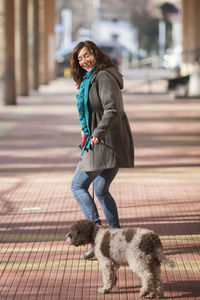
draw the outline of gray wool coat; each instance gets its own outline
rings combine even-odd
[[[124,112],[124,108],[121,90],[123,87],[123,82],[122,75],[118,72],[116,68],[112,67],[100,71],[92,77],[89,93],[88,106],[90,123],[91,135],[98,138],[101,143],[94,145],[94,148],[84,152],[81,161],[81,171],[89,171],[102,170],[115,167],[120,168],[130,168],[134,166],[134,151],[133,140],[131,131],[126,113]]]

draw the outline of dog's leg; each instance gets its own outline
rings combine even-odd
[[[107,262],[101,263],[100,262],[100,267],[102,271],[104,285],[103,287],[98,289],[98,292],[101,293],[107,293],[110,289],[116,285],[117,279],[116,272],[119,266],[118,266],[114,264],[108,260]]]
[[[143,297],[147,295],[152,291],[153,285],[153,275],[150,269],[149,268],[147,261],[146,263],[142,258],[141,260],[137,258],[137,260],[133,260],[129,261],[129,265],[132,271],[136,273],[140,278],[142,286],[140,290],[140,297]]]
[[[156,265],[158,266],[154,266],[152,272],[153,270],[154,282],[154,291],[152,295],[153,298],[162,298],[164,297],[164,293],[162,281],[161,276],[161,271],[160,266]]]
[[[140,297],[143,297],[147,295],[151,292],[153,285],[153,277],[152,273],[147,270],[146,270],[142,272],[139,272],[137,273],[139,277],[140,277],[142,282],[142,286],[140,290]]]

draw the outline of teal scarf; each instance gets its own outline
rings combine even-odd
[[[77,97],[77,105],[79,116],[79,120],[81,125],[81,129],[87,137],[84,145],[82,149],[81,155],[83,155],[84,151],[89,149],[91,141],[90,142],[91,135],[89,125],[89,114],[88,107],[87,102],[88,104],[89,89],[90,83],[94,73],[94,67],[92,71],[93,72],[87,72],[85,76],[83,81],[81,82],[80,89],[76,97]],[[81,149],[80,145],[79,146]]]

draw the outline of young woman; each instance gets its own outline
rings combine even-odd
[[[82,142],[80,146],[81,150],[81,158],[74,175],[71,186],[71,190],[86,219],[92,220],[96,223],[101,224],[97,208],[91,196],[88,191],[90,185],[94,180],[94,191],[108,223],[110,227],[118,228],[120,227],[117,207],[115,201],[109,191],[110,185],[117,173],[119,168],[130,168],[134,166],[134,151],[132,135],[127,117],[124,111],[123,102],[121,91],[123,87],[123,79],[117,68],[108,56],[99,49],[96,44],[91,41],[85,41],[79,43],[72,52],[71,63],[71,70],[72,76],[79,90],[77,97],[77,105],[81,126]],[[89,258],[93,256],[92,249],[85,254],[85,258]]]

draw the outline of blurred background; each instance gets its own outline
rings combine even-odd
[[[166,79],[168,83],[167,90],[173,92],[175,96],[200,96],[200,0],[176,0],[172,1],[156,0],[30,0],[0,0],[0,34],[1,38],[0,51],[0,105],[17,105],[16,95],[27,95],[33,90],[37,90],[41,84],[46,84],[57,77],[70,77],[70,59],[72,50],[80,40],[92,39],[104,52],[108,54],[127,78],[134,78],[149,81],[156,79]]]
[[[61,0],[57,2],[56,48],[56,58],[58,65],[58,75],[62,76],[65,68],[69,66],[70,54],[75,45],[81,40],[90,39],[96,42],[102,50],[110,56],[116,64],[120,66],[123,70],[144,66],[160,68],[179,68],[182,45],[181,1],[173,1],[174,4],[162,1],[146,0],[129,0],[123,1],[105,0],[69,1]]]

